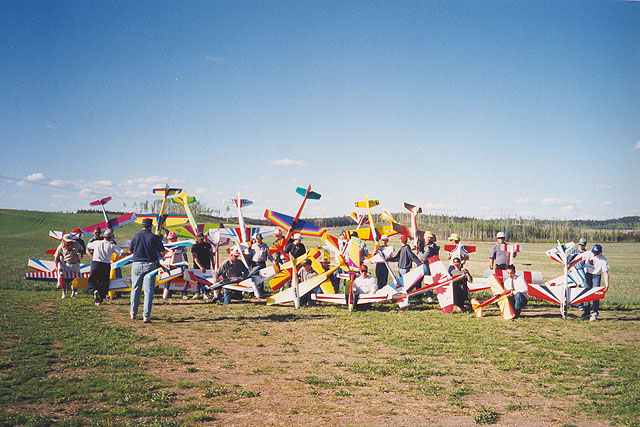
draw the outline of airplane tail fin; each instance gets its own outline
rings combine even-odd
[[[311,191],[309,187],[308,199],[317,200],[321,199],[321,195],[318,193]],[[307,188],[297,187],[296,192],[300,195],[304,197],[307,196]]]
[[[479,301],[475,298],[472,298],[470,301],[475,314],[476,314],[477,317],[483,317],[483,313],[482,306]]]
[[[415,214],[422,213],[422,208],[419,206],[414,205],[406,202],[403,203],[405,204],[403,204],[406,209]]]
[[[109,197],[108,197],[91,202],[90,203],[91,206],[96,206],[103,205],[110,201],[112,199],[110,195]]]
[[[158,194],[162,196],[167,195],[165,196],[170,197],[178,195],[182,190],[183,189],[177,188],[169,188],[167,189],[163,187],[161,188],[156,188],[152,190],[154,194]]]
[[[355,202],[355,207],[362,208],[369,208],[374,207],[379,205],[379,200],[367,200],[365,201],[359,201]]]
[[[393,217],[389,211],[385,209],[381,215],[381,219],[388,222],[393,223],[395,223],[395,221]]]

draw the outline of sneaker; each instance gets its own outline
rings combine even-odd
[[[196,294],[191,298],[195,300],[197,299],[201,299],[203,298],[201,294]]]
[[[598,312],[595,312],[591,313],[591,317],[590,315],[589,321],[597,321],[598,319]]]
[[[188,296],[187,295],[183,295],[182,298],[184,300],[188,300]]]
[[[66,296],[66,291],[63,291],[61,298],[61,299],[65,299],[67,295]]]
[[[152,323],[150,317],[146,317],[146,315],[143,319],[143,322],[146,323]]]
[[[100,301],[99,291],[98,290],[94,290],[93,294],[94,298],[94,301],[97,305]]]
[[[586,320],[590,319],[590,314],[587,312],[583,312],[582,316],[581,314],[581,318],[582,320]]]
[[[130,314],[131,321],[132,320],[136,320],[136,315],[134,314]]]
[[[71,298],[74,298],[76,295],[76,291],[74,290],[72,290],[71,294]]]
[[[435,300],[431,297],[428,297],[427,300],[428,303],[431,303]]]

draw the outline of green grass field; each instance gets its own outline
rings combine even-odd
[[[505,322],[494,308],[482,320],[468,313],[443,316],[435,304],[416,302],[404,313],[388,302],[364,311],[350,313],[343,307],[325,305],[297,310],[290,306],[276,307],[248,298],[227,306],[199,301],[154,301],[153,325],[128,320],[128,294],[96,308],[88,294],[62,300],[51,284],[23,281],[27,258],[45,258],[44,251],[57,243],[46,235],[49,229],[67,229],[100,221],[99,214],[59,214],[0,210],[0,332],[0,425],[259,425],[465,425],[495,423],[502,425],[640,425],[640,292],[639,280],[640,244],[607,244],[604,249],[611,266],[611,289],[601,306],[602,322],[581,322],[573,308],[567,321],[561,320],[558,307],[532,300],[520,320]],[[525,251],[517,256],[516,265],[543,272],[546,279],[559,275],[562,269],[543,254],[552,244],[524,244]],[[492,242],[480,243],[469,264],[472,274],[481,276]],[[132,224],[116,232],[119,241],[130,237],[139,227]],[[307,248],[320,242],[306,238]]]

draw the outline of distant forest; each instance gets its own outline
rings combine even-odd
[[[509,241],[517,242],[576,241],[581,237],[585,237],[591,242],[640,242],[640,216],[629,216],[617,219],[601,220],[553,220],[516,218],[496,219],[481,219],[442,215],[429,215],[419,214],[417,220],[419,229],[433,231],[442,242],[452,233],[456,233],[465,241],[484,241],[493,240],[498,231],[505,231]],[[204,204],[197,201],[190,206],[198,221],[237,224],[237,217],[222,217],[220,210],[207,208]],[[303,219],[321,227],[332,228],[352,228],[356,225],[349,216]],[[143,213],[160,211],[160,199],[150,202],[134,203],[131,207],[133,211]],[[408,226],[410,222],[410,213],[393,213],[394,220]],[[271,225],[265,218],[245,218],[245,223],[253,225]],[[168,203],[166,208],[167,212],[177,214],[183,213],[182,205]],[[373,215],[376,223],[383,223],[378,215]],[[93,210],[80,210],[79,213],[96,212]],[[114,215],[120,214],[113,211]]]

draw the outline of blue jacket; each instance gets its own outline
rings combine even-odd
[[[149,230],[143,230],[133,235],[130,244],[130,251],[133,255],[132,262],[156,262],[163,253],[165,249],[159,236],[155,235]]]

